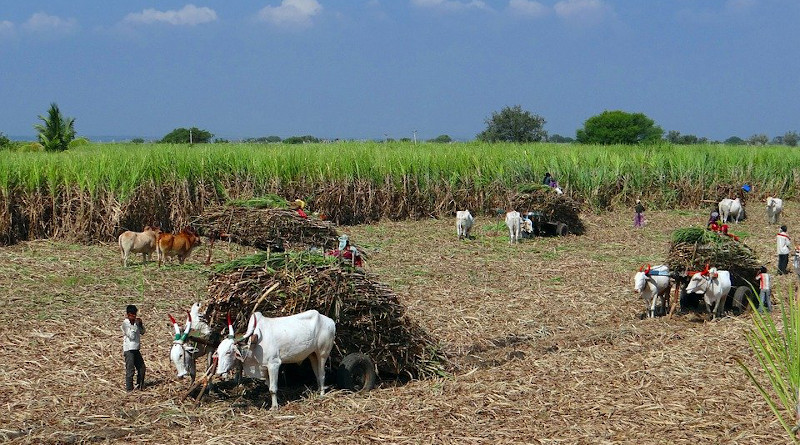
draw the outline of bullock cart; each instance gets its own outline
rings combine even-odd
[[[522,216],[527,216],[533,224],[533,236],[564,236],[568,234],[582,235],[585,231],[585,227],[580,217],[580,203],[563,194],[556,194],[550,187],[538,185],[523,187],[523,191],[510,197],[511,208],[519,210]]]
[[[336,321],[335,343],[328,362],[332,365],[329,372],[340,388],[356,391],[368,390],[373,387],[378,379],[398,382],[446,373],[447,361],[438,344],[424,329],[408,317],[404,307],[388,287],[376,281],[362,270],[352,267],[338,258],[309,252],[263,253],[222,264],[210,278],[208,289],[209,299],[201,305],[212,332],[226,332],[228,313],[238,337],[243,333],[252,314],[258,311],[268,317],[288,316],[312,309]],[[306,380],[307,371],[287,368],[286,374],[293,373],[300,374],[300,380]]]
[[[758,286],[754,278],[758,273],[760,265],[753,250],[742,241],[702,228],[693,227],[674,230],[667,260],[671,273],[677,284],[676,292],[680,292],[680,301],[681,311],[697,310],[702,307],[700,294],[689,294],[685,292],[686,286],[694,273],[712,267],[730,272],[732,286],[726,301],[725,309],[737,314],[744,312],[749,308],[748,300],[757,303],[757,292]]]
[[[205,236],[212,240],[221,239],[267,251],[302,250],[311,247],[319,247],[325,249],[334,249],[338,244],[339,233],[333,223],[310,217],[301,217],[296,211],[283,208],[262,208],[243,205],[224,205],[220,206],[208,206],[202,214],[193,218],[192,223],[200,235]]]

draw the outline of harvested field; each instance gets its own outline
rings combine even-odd
[[[389,382],[364,395],[334,390],[320,398],[311,387],[299,394],[283,387],[279,392],[280,410],[269,411],[232,397],[198,405],[179,401],[189,382],[176,380],[168,358],[172,335],[166,313],[179,314],[195,300],[205,300],[208,274],[202,247],[184,265],[157,269],[153,263],[122,268],[115,244],[77,245],[37,240],[0,249],[0,363],[0,406],[5,410],[0,439],[13,443],[149,442],[154,443],[490,443],[586,444],[591,443],[786,443],[783,431],[734,359],[756,366],[743,334],[752,324],[748,314],[705,324],[695,315],[639,321],[644,305],[632,295],[632,274],[641,264],[665,261],[673,228],[705,224],[707,211],[646,212],[649,223],[643,230],[632,230],[632,210],[584,215],[585,235],[529,240],[511,247],[500,219],[477,217],[471,241],[457,241],[452,219],[383,223],[344,228],[370,254],[367,268],[393,289],[412,318],[441,343],[456,368],[453,375],[396,385]],[[148,367],[147,389],[125,394],[119,327],[127,303],[137,304],[148,331],[143,338],[143,354]],[[768,226],[753,203],[747,221],[732,227],[774,271],[776,226]],[[212,260],[219,262],[254,250],[218,242]],[[788,202],[785,221],[792,236],[800,225],[800,213]],[[783,297],[795,276],[775,276],[775,294]]]

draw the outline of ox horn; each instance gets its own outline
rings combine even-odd
[[[645,265],[641,265],[639,269],[639,272],[643,272],[644,266]]]
[[[170,314],[168,314],[169,317],[173,325],[175,331],[176,339],[180,334],[180,328],[177,322],[174,317]]]
[[[646,275],[650,275],[649,274],[651,270],[651,266],[652,265],[648,264],[646,269],[645,272]]]
[[[228,312],[227,315],[227,320],[228,328],[229,338],[234,338],[234,331],[231,320],[230,312]]]
[[[191,315],[188,310],[187,313],[187,322],[183,333],[183,337],[184,341],[187,338],[192,326],[192,319]]]

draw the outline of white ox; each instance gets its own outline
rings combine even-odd
[[[718,208],[722,223],[726,223],[729,218],[737,223],[741,220],[744,215],[743,209],[739,198],[733,199],[725,198],[720,201]]]
[[[766,203],[766,207],[768,222],[775,225],[778,221],[782,211],[782,199],[772,197],[768,197]]]
[[[509,230],[510,238],[510,243],[514,243],[518,242],[521,238],[521,217],[519,212],[515,211],[510,211],[506,213],[505,223]]]
[[[196,372],[195,369],[195,362],[196,358],[206,354],[208,348],[205,344],[198,345],[191,340],[187,343],[190,332],[196,333],[202,337],[207,337],[210,333],[210,328],[199,313],[200,303],[194,303],[190,312],[187,313],[187,319],[183,332],[176,320],[170,314],[170,318],[174,328],[175,334],[172,347],[170,351],[170,359],[178,372],[177,377],[182,378],[188,375],[194,380]]]
[[[277,385],[279,368],[282,363],[300,363],[308,357],[320,387],[320,395],[324,394],[325,365],[334,343],[335,331],[335,324],[332,319],[319,313],[315,309],[287,317],[268,318],[257,312],[250,317],[246,333],[238,342],[242,342],[250,338],[250,349],[244,357],[233,337],[233,327],[229,323],[229,336],[221,342],[217,349],[218,363],[216,373],[222,374],[230,370],[235,360],[243,361],[243,374],[248,377],[264,378],[266,372],[269,379],[269,387],[272,399],[271,408],[275,410],[278,406],[277,397]]]
[[[634,275],[634,293],[640,294],[646,303],[646,314],[648,318],[655,317],[655,310],[660,300],[661,307],[666,311],[671,285],[668,266],[662,265],[652,267],[648,265],[646,269],[643,267]]]
[[[470,231],[472,226],[474,222],[474,218],[468,210],[461,211],[457,211],[456,216],[456,224],[457,232],[459,239],[470,239]]]
[[[708,273],[698,272],[694,274],[686,288],[686,293],[699,293],[703,294],[703,298],[708,312],[712,315],[712,319],[722,317],[724,313],[724,309],[728,294],[731,288],[730,272],[711,268]],[[712,313],[712,304],[715,310]]]
[[[143,262],[149,261],[149,255],[156,251],[156,244],[160,229],[156,227],[149,226],[145,226],[143,232],[125,231],[118,238],[118,242],[120,249],[124,268],[126,266],[130,253],[142,253]]]

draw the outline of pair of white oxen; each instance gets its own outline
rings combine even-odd
[[[220,342],[213,356],[216,361],[216,374],[220,375],[228,372],[237,361],[242,361],[243,376],[262,379],[268,376],[272,410],[278,407],[277,388],[279,369],[282,363],[300,363],[309,358],[320,389],[320,395],[324,395],[325,365],[334,344],[335,332],[335,323],[332,319],[312,309],[292,316],[272,318],[265,317],[259,312],[255,312],[249,319],[247,331],[241,338],[236,338],[229,316],[228,321],[228,336]],[[206,348],[194,345],[189,336],[192,331],[197,332],[200,337],[207,337],[210,333],[210,328],[202,319],[199,313],[200,303],[195,303],[187,316],[187,320],[183,331],[175,319],[170,316],[175,332],[170,358],[177,370],[179,379],[189,374],[194,379],[195,375],[194,364],[195,359],[209,352]],[[249,346],[244,353],[240,346],[249,341]]]
[[[510,240],[512,244],[518,242],[522,237],[522,232],[533,233],[533,222],[526,218],[522,218],[521,214],[517,211],[510,211],[506,213],[505,223],[509,230]],[[459,239],[470,238],[470,231],[474,223],[474,218],[468,210],[465,210],[456,212],[456,228]]]
[[[702,294],[706,309],[713,318],[723,317],[725,304],[732,285],[729,271],[710,268],[705,271],[695,272],[692,276],[686,288],[686,293],[693,293]],[[658,306],[666,308],[672,283],[668,266],[662,265],[652,267],[642,267],[634,276],[634,292],[641,295],[646,305],[646,314],[648,318],[654,317]]]
[[[737,223],[744,217],[744,210],[739,198],[734,199],[724,198],[718,204],[719,213],[722,223],[727,222],[729,219]],[[766,200],[766,207],[767,219],[769,223],[773,224],[777,223],[782,212],[783,204],[782,199],[769,196]]]

